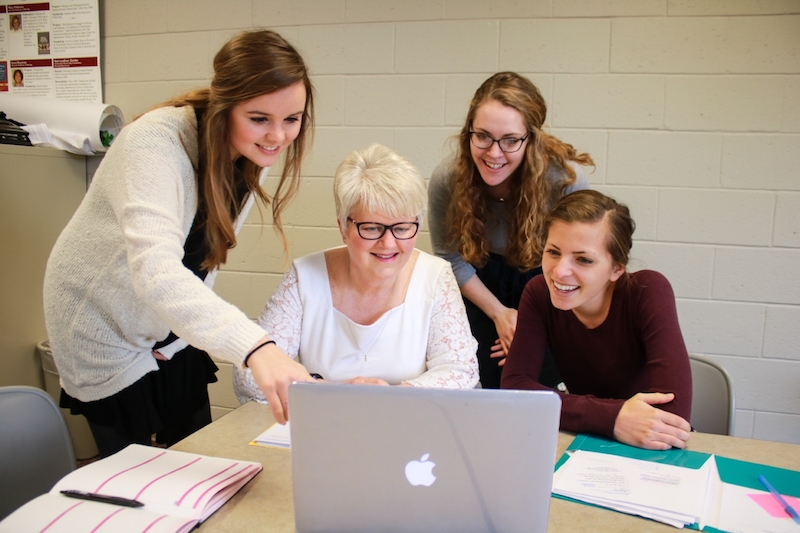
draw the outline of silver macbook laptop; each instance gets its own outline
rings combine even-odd
[[[292,468],[296,530],[301,533],[322,532],[508,532],[545,533],[547,524],[561,404],[558,394],[546,392],[491,390],[444,390],[395,387],[298,383],[290,387]]]

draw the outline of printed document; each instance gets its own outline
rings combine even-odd
[[[693,526],[701,531],[707,526],[730,533],[798,533],[800,529],[768,492],[724,482],[720,478],[716,457],[711,455],[700,468],[690,468],[609,454],[580,450],[575,450],[554,475],[553,494],[663,522],[678,528]],[[790,504],[800,506],[800,498],[784,496]]]

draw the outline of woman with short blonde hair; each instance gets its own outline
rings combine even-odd
[[[404,158],[384,146],[374,144],[366,148],[350,153],[338,167],[334,180],[334,191],[339,230],[346,245],[296,259],[262,312],[259,321],[284,351],[326,381],[386,385],[452,388],[473,388],[477,382],[476,342],[471,336],[463,304],[449,263],[414,248],[426,201],[425,184],[417,169]],[[253,399],[265,401],[248,372],[236,370],[234,377],[235,390],[241,403]]]

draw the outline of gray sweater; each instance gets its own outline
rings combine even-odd
[[[240,366],[248,350],[266,333],[234,306],[219,298],[211,288],[217,271],[210,272],[204,282],[183,265],[184,244],[196,213],[198,198],[195,171],[198,155],[197,123],[193,107],[156,109],[124,128],[104,158],[83,201],[57,241],[48,262],[44,283],[44,306],[48,334],[63,388],[71,396],[87,403],[111,396],[158,368],[151,351],[153,344],[174,331],[183,341]],[[237,233],[253,202],[252,194],[235,225]]]
[[[428,191],[428,223],[433,250],[437,256],[444,258],[451,263],[459,288],[475,275],[476,269],[470,264],[463,261],[454,243],[448,241],[446,237],[446,223],[447,213],[452,197],[452,184],[455,172],[455,158],[451,156],[444,159],[434,170],[430,180]],[[501,255],[505,254],[507,243],[507,227],[509,216],[509,204],[498,202],[488,202],[490,218],[485,225],[491,252]],[[569,162],[576,173],[576,181],[564,191],[567,194],[575,191],[589,188],[589,182],[580,164]],[[565,174],[557,165],[550,165],[545,176],[552,184],[557,184],[567,178]]]

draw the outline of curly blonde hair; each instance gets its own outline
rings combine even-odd
[[[594,165],[592,158],[586,153],[578,154],[574,147],[557,139],[541,130],[547,111],[546,104],[539,91],[530,80],[514,72],[501,72],[493,75],[480,86],[472,99],[466,120],[458,138],[459,148],[456,158],[456,172],[452,198],[447,215],[448,239],[458,244],[458,249],[464,261],[482,267],[488,259],[491,246],[485,231],[489,198],[486,192],[488,187],[482,179],[472,157],[470,147],[470,132],[478,107],[489,101],[495,101],[515,109],[521,114],[529,135],[522,163],[509,179],[510,197],[514,203],[508,223],[507,246],[505,256],[507,262],[525,272],[540,265],[542,253],[540,237],[549,207],[563,195],[564,189],[576,181],[576,173],[567,162],[573,161],[582,165]],[[544,177],[551,165],[555,165],[568,177],[554,186]]]

